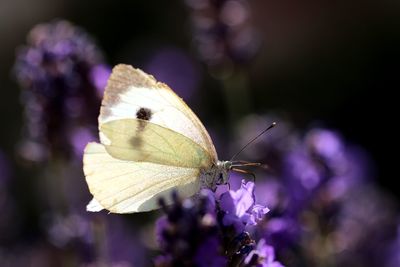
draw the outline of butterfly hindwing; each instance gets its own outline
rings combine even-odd
[[[199,169],[170,166],[146,162],[135,162],[116,159],[110,155],[102,144],[94,143],[89,143],[85,149],[84,158],[84,171],[89,188],[95,199],[90,203],[96,203],[95,211],[99,210],[103,207],[111,212],[120,213],[128,213],[152,210],[158,208],[158,198],[163,197],[169,204],[171,201],[171,194],[172,190],[176,190],[181,197],[188,197],[196,193],[200,189],[199,173]]]
[[[196,168],[204,168],[208,167],[212,161],[209,154],[199,145],[183,135],[145,120],[137,119],[121,119],[104,123],[100,127],[101,132],[107,140],[105,146],[108,153],[115,158],[124,160],[155,163],[172,166]]]

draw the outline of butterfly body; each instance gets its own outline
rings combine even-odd
[[[183,197],[189,197],[197,193],[203,186],[215,190],[217,185],[227,183],[229,178],[229,171],[232,167],[232,161],[219,161],[212,141],[204,126],[197,117],[183,101],[166,85],[155,80],[152,76],[130,66],[120,64],[115,67],[108,81],[103,99],[99,117],[99,131],[100,143],[89,143],[86,147],[83,160],[85,177],[90,191],[94,197],[87,207],[88,211],[98,211],[104,208],[114,213],[128,213],[152,210],[158,208],[158,200],[161,196],[169,203],[172,191],[176,191]]]
[[[202,171],[200,175],[200,179],[202,184],[202,187],[211,189],[211,190],[215,191],[217,186],[223,184],[227,184],[229,179],[229,171],[231,170],[232,162],[230,161],[219,161],[214,165],[213,165],[209,168]]]

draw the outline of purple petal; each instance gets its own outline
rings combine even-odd
[[[260,264],[256,266],[271,267],[283,267],[283,265],[275,260],[275,251],[273,247],[266,244],[265,239],[261,239],[258,243],[255,249],[249,253],[247,257],[245,259],[245,263],[248,264],[252,259],[254,255],[258,255],[258,264]]]
[[[220,203],[222,210],[228,213],[234,214],[240,217],[244,215],[254,203],[253,191],[254,187],[254,183],[250,182],[246,184],[243,179],[241,186],[241,188],[236,191],[231,190],[226,192],[221,195]]]
[[[222,210],[229,214],[235,214],[236,208],[234,199],[232,196],[231,191],[226,191],[228,192],[223,193],[220,198],[220,206]]]
[[[254,216],[255,220],[259,220],[263,219],[264,215],[268,213],[270,211],[269,208],[266,207],[258,204],[255,204],[252,209],[252,216]]]
[[[231,191],[231,195],[234,200],[234,202],[236,205],[236,215],[240,217],[244,215],[251,207],[254,203],[254,197],[253,192],[254,188],[254,184],[253,182],[249,182],[245,183],[245,180],[242,180],[242,184],[240,189],[235,192]]]

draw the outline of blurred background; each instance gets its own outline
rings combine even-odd
[[[286,179],[293,176],[286,170],[302,172],[308,167],[295,165],[304,161],[304,153],[319,153],[331,160],[340,145],[340,154],[353,155],[340,158],[339,173],[351,173],[355,181],[351,186],[369,185],[358,198],[345,202],[332,221],[346,221],[330,233],[352,231],[347,222],[355,216],[360,226],[374,217],[380,217],[368,229],[387,227],[392,231],[377,234],[382,242],[372,249],[354,245],[360,260],[344,255],[340,266],[368,266],[388,259],[384,266],[399,266],[400,236],[397,232],[399,187],[397,170],[398,128],[396,90],[400,88],[400,3],[393,1],[308,1],[299,3],[295,1],[231,0],[142,1],[0,0],[0,79],[1,93],[0,114],[3,125],[0,134],[0,266],[62,266],[135,266],[148,266],[157,249],[151,233],[158,212],[123,216],[85,213],[85,206],[91,197],[84,181],[81,165],[82,150],[87,142],[97,138],[96,123],[102,92],[112,65],[126,63],[142,69],[171,86],[189,105],[209,130],[221,159],[229,159],[244,143],[275,120],[279,126],[263,137],[260,144],[249,147],[241,158],[248,160],[261,160],[269,166],[269,171],[260,171],[261,181],[273,181],[284,187]],[[329,257],[345,250],[325,252],[311,251],[286,254],[284,245],[280,254],[282,262],[288,266],[336,266]],[[379,251],[376,261],[368,263],[362,256],[372,250]],[[365,206],[372,207],[366,214],[353,215],[353,211]],[[314,204],[306,207],[317,214],[323,207]],[[300,263],[292,258],[300,254],[305,258]],[[342,167],[349,163],[357,163],[355,167]],[[265,199],[272,206],[278,201]],[[304,181],[303,185],[308,191],[310,184]],[[364,238],[354,237],[360,245]],[[285,194],[293,196],[297,194],[288,190]],[[312,242],[316,251],[319,243]]]

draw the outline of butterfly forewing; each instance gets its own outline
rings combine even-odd
[[[127,65],[120,64],[115,67],[108,81],[103,100],[99,120],[99,126],[109,121],[127,118],[134,119],[144,119],[158,125],[162,126],[187,137],[199,145],[210,154],[213,161],[217,162],[217,155],[213,144],[205,128],[197,117],[185,103],[166,85],[155,80],[152,76],[147,74],[140,70]]]

